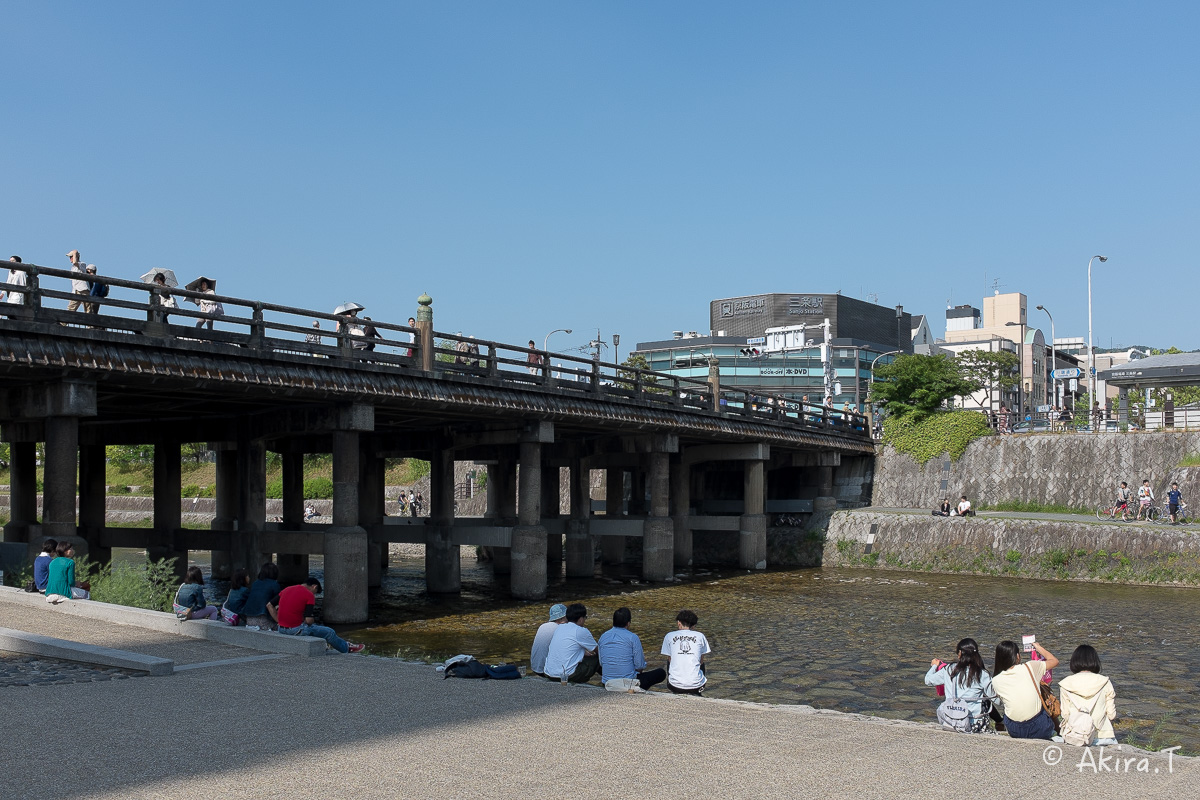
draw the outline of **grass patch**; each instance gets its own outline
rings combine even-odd
[[[900,452],[908,454],[921,464],[948,452],[952,461],[957,460],[974,439],[993,434],[986,419],[982,413],[966,411],[945,411],[917,420],[910,416],[885,418],[882,442]]]
[[[1192,454],[1184,457],[1177,466],[1182,467],[1193,467],[1200,466],[1200,454]]]
[[[147,560],[142,566],[125,563],[98,565],[86,559],[77,559],[76,576],[79,581],[91,581],[91,599],[102,602],[159,611],[171,611],[177,584],[177,577],[174,572],[175,559],[156,561]]]
[[[998,511],[1036,513],[1050,513],[1084,515],[1091,515],[1093,512],[1087,508],[1058,504],[1049,504],[1030,501],[1002,501],[997,503],[989,503],[979,502],[975,505],[979,511]]]

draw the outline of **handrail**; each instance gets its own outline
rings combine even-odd
[[[22,294],[21,304],[0,303],[0,314],[13,318],[171,340],[176,346],[192,348],[198,343],[313,356],[361,366],[420,371],[422,343],[418,328],[219,294],[161,287],[156,284],[11,262],[9,268],[26,274],[26,285],[0,283],[0,290]],[[439,376],[486,377],[525,388],[551,389],[616,399],[634,399],[651,404],[790,426],[865,439],[872,434],[867,416],[723,384],[715,392],[707,380],[444,332],[432,331],[433,370]],[[84,296],[44,286],[45,278],[86,281],[109,286],[109,297]],[[214,316],[198,309],[201,300],[227,305],[235,312]],[[71,312],[45,301],[80,301],[82,308],[95,306],[96,312]],[[173,309],[161,305],[167,295],[177,301]],[[180,300],[197,302],[195,309],[181,307]],[[364,336],[367,327],[374,327],[376,337]],[[324,323],[334,323],[334,330],[324,329]]]

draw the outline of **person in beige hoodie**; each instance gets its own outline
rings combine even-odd
[[[1077,710],[1091,714],[1095,739],[1090,743],[1095,746],[1112,745],[1117,744],[1112,723],[1116,718],[1115,691],[1109,678],[1101,674],[1101,664],[1097,651],[1091,645],[1080,645],[1074,652],[1070,660],[1071,675],[1059,681],[1061,709],[1061,735],[1071,743],[1071,717]]]

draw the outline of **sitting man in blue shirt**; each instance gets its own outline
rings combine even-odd
[[[613,613],[613,627],[600,636],[598,647],[603,682],[609,690],[636,691],[634,684],[638,684],[643,691],[665,680],[666,672],[661,668],[647,671],[643,648],[639,637],[627,629],[632,617],[628,607],[622,607]]]
[[[596,652],[597,644],[594,638],[584,625],[587,615],[587,608],[582,604],[577,603],[569,606],[566,611],[566,623],[559,625],[553,636],[548,650],[543,674],[548,678],[559,682],[564,677],[571,683],[586,683],[599,670],[599,660]]]

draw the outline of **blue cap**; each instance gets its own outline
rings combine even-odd
[[[564,604],[559,603],[552,606],[549,611],[549,620],[554,621],[560,619],[565,618],[567,610]]]

